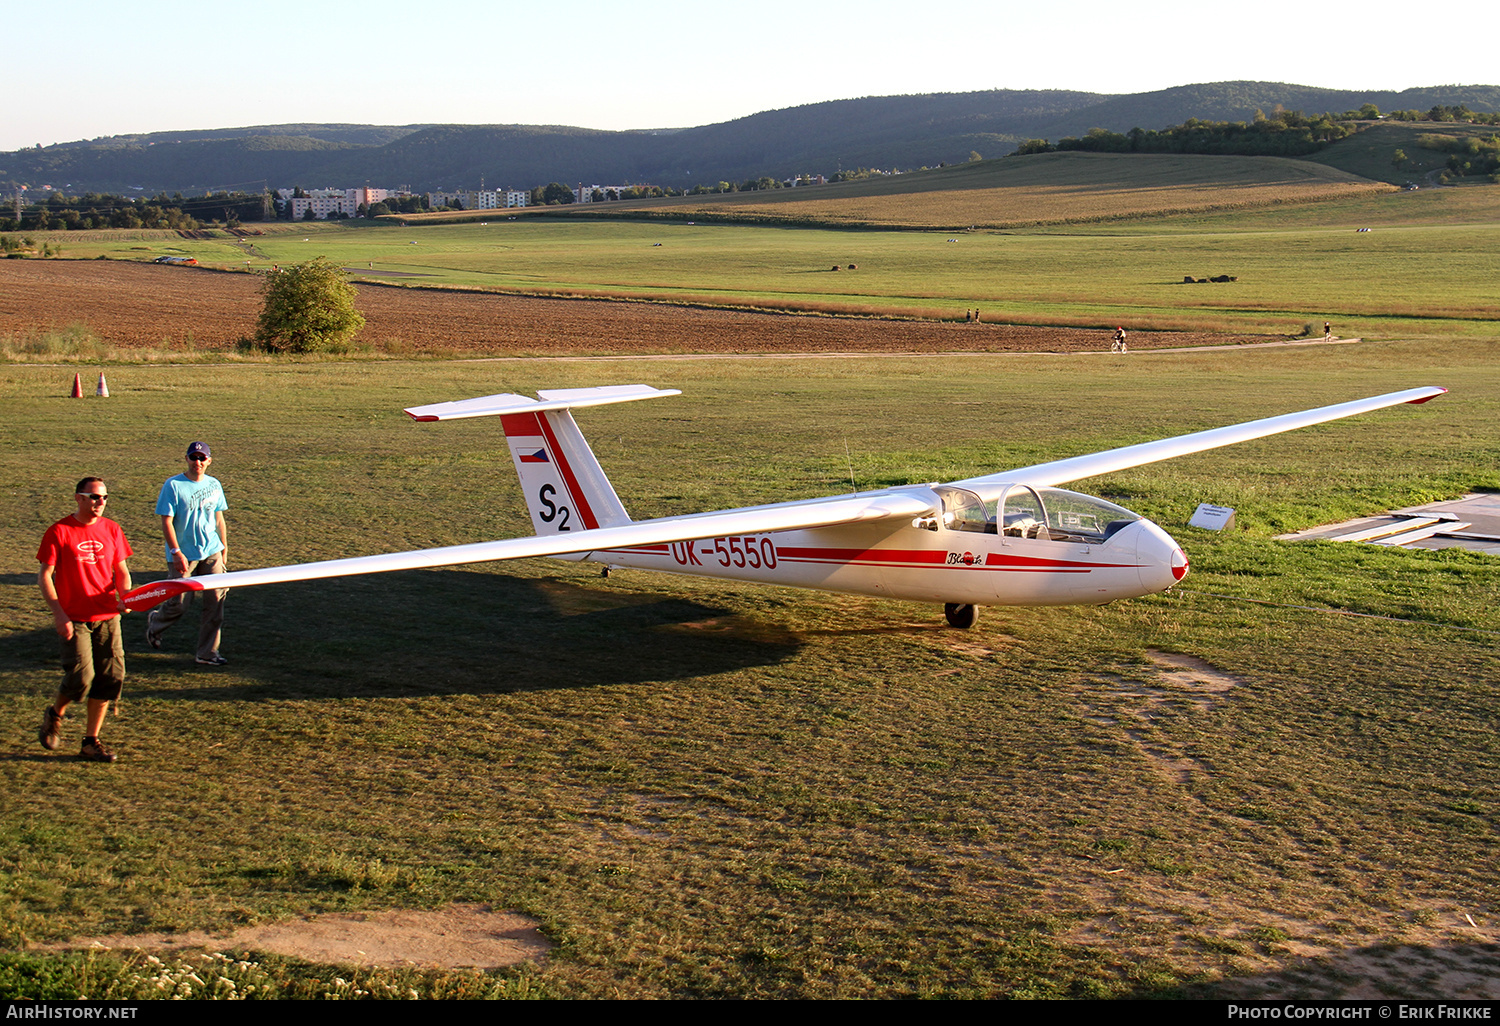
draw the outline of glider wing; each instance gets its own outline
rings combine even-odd
[[[188,592],[531,557],[585,554],[616,548],[868,522],[894,518],[908,519],[934,513],[931,493],[891,491],[746,508],[632,523],[621,526],[268,568],[199,577],[164,580],[138,587],[125,596],[125,605],[133,612],[148,609],[171,597]]]
[[[1445,388],[1428,386],[1253,421],[1041,464],[954,482],[953,486],[972,490],[987,500],[995,499],[1007,484],[1026,484],[1035,487],[1047,487],[1238,443],[1405,403],[1419,404],[1445,393]]]

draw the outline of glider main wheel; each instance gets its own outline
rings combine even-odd
[[[978,617],[978,606],[971,604],[963,604],[949,603],[944,606],[945,616],[949,625],[959,629],[970,629],[976,624]]]

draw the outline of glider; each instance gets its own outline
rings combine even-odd
[[[404,412],[421,422],[499,416],[532,518],[535,536],[156,582],[136,588],[124,598],[128,609],[143,610],[184,592],[541,556],[594,561],[609,569],[624,567],[940,603],[951,626],[971,627],[981,605],[1097,604],[1166,591],[1185,576],[1189,562],[1182,548],[1160,526],[1112,502],[1056,487],[1061,484],[1407,403],[1424,403],[1447,389],[1422,387],[948,483],[901,486],[868,492],[632,522],[575,422],[571,410],[682,394],[643,385],[540,391],[538,400],[511,393],[409,408]]]

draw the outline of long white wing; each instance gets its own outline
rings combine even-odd
[[[648,521],[614,527],[468,544],[446,547],[234,572],[206,577],[159,581],[136,588],[125,596],[126,607],[135,611],[146,610],[173,596],[189,591],[228,588],[520,558],[595,552],[614,548],[828,526],[893,518],[910,518],[934,513],[931,494],[921,490],[881,492],[777,504]]]
[[[1052,486],[1263,437],[1405,403],[1423,403],[1446,392],[1445,388],[1429,386],[1392,393],[1185,435],[953,482],[954,486],[972,490],[987,500],[996,498],[1004,485],[1018,483],[1039,487]]]

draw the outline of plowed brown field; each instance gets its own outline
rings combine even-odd
[[[601,300],[561,299],[360,285],[357,305],[368,322],[358,338],[374,345],[402,344],[408,350],[500,355],[699,353],[1011,351],[1072,352],[1109,349],[1109,332],[1099,330],[781,314]],[[0,335],[83,325],[112,345],[125,348],[191,344],[204,349],[228,349],[253,332],[260,307],[259,276],[180,267],[105,261],[0,260]],[[1265,341],[1264,337],[1168,332],[1131,332],[1132,349]]]

